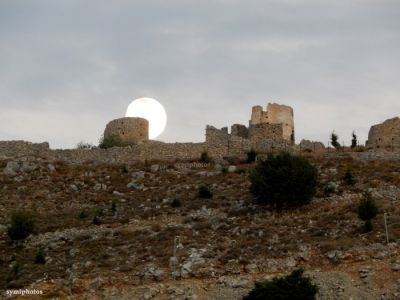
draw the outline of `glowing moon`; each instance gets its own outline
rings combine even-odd
[[[149,138],[153,139],[159,136],[164,130],[166,126],[167,118],[166,112],[164,108],[157,100],[150,98],[139,98],[131,102],[128,107],[126,113],[126,117],[139,117],[147,119],[149,122]]]

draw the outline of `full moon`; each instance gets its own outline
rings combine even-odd
[[[164,130],[166,126],[167,118],[166,112],[164,108],[157,100],[150,98],[138,98],[131,102],[128,107],[126,113],[125,117],[139,117],[147,119],[149,123],[149,138],[153,139],[159,136]]]

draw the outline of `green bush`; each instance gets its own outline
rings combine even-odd
[[[279,210],[286,208],[299,206],[308,203],[315,194],[317,182],[317,169],[306,159],[302,157],[285,152],[275,155],[269,154],[266,160],[260,160],[250,174],[250,182],[251,180],[250,190],[256,197],[257,201],[261,204],[267,204],[271,205]]]
[[[95,215],[92,222],[94,225],[98,225],[102,224],[102,222],[100,217],[96,215],[96,217]]]
[[[198,188],[198,196],[201,198],[211,198],[213,197],[213,193],[212,193],[207,185],[203,184],[201,184]]]
[[[354,185],[356,182],[352,173],[351,170],[348,169],[345,174],[343,178],[344,182],[348,185]]]
[[[182,205],[182,204],[180,200],[176,198],[174,198],[171,203],[171,205],[170,203],[171,207],[175,208],[183,206]]]
[[[374,199],[369,191],[368,191],[364,193],[363,197],[360,202],[358,208],[358,214],[359,218],[365,222],[365,230],[368,232],[372,230],[373,228],[371,220],[378,214],[378,208],[376,204]]]
[[[314,300],[318,291],[318,287],[312,283],[310,279],[302,276],[304,270],[300,269],[294,271],[289,275],[285,277],[279,278],[274,278],[270,280],[262,282],[256,282],[255,287],[251,290],[249,294],[243,297],[243,300]]]
[[[45,264],[46,260],[45,261],[45,256],[44,252],[42,248],[40,248],[37,252],[36,254],[34,263],[37,264]]]
[[[247,163],[251,163],[256,161],[257,153],[254,149],[251,149],[251,150],[247,152]]]
[[[200,158],[200,162],[205,163],[210,163],[211,161],[211,160],[207,152],[202,152]]]
[[[11,215],[11,221],[9,226],[7,230],[8,236],[13,240],[17,241],[22,240],[29,236],[33,231],[34,227],[34,219],[31,213],[26,211],[14,211]]]
[[[117,200],[115,199],[113,199],[111,205],[111,209],[112,213],[115,213],[117,208]]]
[[[135,143],[130,143],[122,140],[118,135],[112,135],[106,138],[103,135],[99,140],[99,148],[105,149],[113,147],[123,147],[132,145]]]
[[[83,209],[79,214],[79,216],[77,216],[81,219],[85,219],[84,218],[88,217],[88,215]]]

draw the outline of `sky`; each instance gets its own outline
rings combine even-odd
[[[353,129],[361,143],[365,142],[370,126],[399,115],[400,109],[400,1],[396,0],[209,0],[106,0],[0,0],[0,140],[25,140],[35,142],[49,141],[51,148],[73,148],[81,141],[97,144],[107,123],[113,119],[124,117],[127,106],[137,97],[151,97],[156,99],[165,107],[168,117],[167,130],[157,139],[167,142],[199,142],[205,140],[205,128],[208,123],[218,128],[236,123],[248,124],[252,106],[275,102],[293,107],[296,141],[307,139],[327,143],[332,130],[349,146]]]

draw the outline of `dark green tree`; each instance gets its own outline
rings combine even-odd
[[[353,130],[352,134],[351,147],[351,148],[355,148],[357,145],[357,136]]]
[[[317,169],[305,158],[285,152],[275,155],[269,154],[266,160],[260,160],[250,174],[250,182],[251,180],[250,190],[256,197],[257,201],[261,204],[267,204],[271,205],[279,210],[286,208],[299,206],[308,203],[312,198],[316,192],[317,178]]]
[[[372,220],[378,213],[378,208],[376,204],[374,199],[369,191],[365,191],[367,192],[364,192],[363,197],[360,202],[358,208],[358,214],[359,218],[365,222],[365,230],[368,232],[372,230],[373,229]]]
[[[256,161],[257,153],[254,149],[250,149],[247,153],[247,163],[251,163]]]
[[[302,276],[303,274],[303,269],[299,269],[294,271],[289,275],[285,277],[279,278],[274,278],[270,280],[262,282],[256,282],[255,287],[251,290],[249,294],[243,297],[243,300],[314,300],[318,291],[318,287],[312,283],[310,279]]]
[[[337,149],[340,148],[340,145],[338,141],[338,135],[333,131],[331,134],[331,145]]]
[[[198,196],[201,198],[211,198],[213,197],[213,193],[212,192],[209,188],[209,186],[205,184],[200,184],[198,188]]]
[[[20,211],[15,211],[11,213],[11,221],[8,227],[7,231],[8,235],[12,240],[17,241],[22,240],[29,236],[33,231],[34,227],[34,219],[31,213],[26,211],[18,210]]]
[[[208,154],[208,152],[204,151],[206,152],[202,152],[200,158],[200,162],[204,163],[208,163],[207,164],[211,162],[211,160]]]

